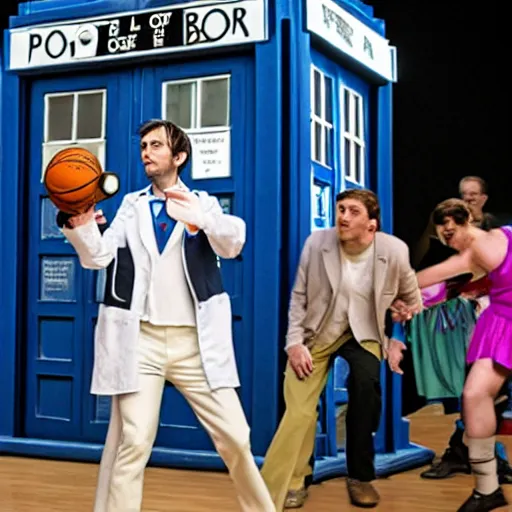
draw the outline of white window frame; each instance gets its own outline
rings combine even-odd
[[[44,99],[44,135],[42,147],[42,178],[43,180],[48,158],[46,149],[53,147],[57,151],[71,145],[82,145],[87,148],[87,144],[96,144],[98,147],[98,158],[102,166],[105,167],[106,137],[107,91],[104,87],[103,89],[88,89],[45,94]],[[102,113],[101,136],[98,138],[77,138],[78,118],[78,97],[101,93],[103,97],[102,106]],[[50,111],[49,104],[51,98],[60,97],[73,96],[72,124],[71,137],[70,139],[55,140],[49,141],[49,115]]]
[[[225,130],[230,130],[231,126],[231,74],[220,74],[222,75],[207,76],[195,78],[178,80],[173,80],[162,82],[162,101],[161,110],[163,119],[167,119],[167,114],[166,110],[167,102],[167,85],[195,84],[195,94],[191,101],[191,110],[192,108],[191,118],[193,127],[184,129],[186,133],[193,134],[199,133],[201,134],[212,133]],[[227,96],[227,115],[228,123],[227,125],[211,127],[200,127],[201,116],[202,84],[204,82],[220,80],[221,79],[227,79],[228,83]]]
[[[366,161],[366,152],[364,114],[365,107],[363,96],[354,90],[341,83],[340,99],[343,127],[340,146],[342,158],[344,174],[344,179],[361,186],[365,187]],[[357,179],[356,170],[356,160],[355,155],[357,146],[361,147],[361,159],[360,180]],[[355,132],[356,122],[356,98],[359,98],[360,109],[359,110],[359,122],[360,132],[362,136],[358,136]],[[348,115],[350,130],[345,125],[345,107],[345,92],[349,93],[349,110]],[[347,164],[345,160],[345,143],[347,139],[350,144],[350,168],[347,168]]]
[[[333,123],[326,121],[326,99],[325,82],[326,78],[330,79],[334,87],[334,78],[325,73],[319,68],[311,64],[310,79],[310,100],[311,130],[311,157],[312,161],[329,169],[333,169],[334,165],[334,155],[331,155],[333,165],[329,165],[326,159],[326,133],[325,128],[331,131],[331,135],[334,128]],[[315,110],[315,79],[314,81],[315,72],[320,73],[320,116],[316,115]],[[315,155],[316,139],[316,123],[320,124],[321,128],[320,143],[320,151],[321,161],[317,160]],[[332,115],[334,118],[334,111]]]

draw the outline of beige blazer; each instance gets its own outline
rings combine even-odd
[[[335,228],[314,231],[306,241],[302,252],[294,286],[292,290],[289,309],[289,320],[286,344],[286,348],[298,344],[305,343],[311,346],[331,314],[336,294],[344,292],[339,288],[341,268],[341,253],[339,247],[339,239]],[[410,264],[408,247],[404,242],[394,236],[377,231],[375,235],[374,280],[375,307],[381,344],[386,355],[388,340],[385,334],[385,323],[386,313],[395,299],[402,299],[407,305],[422,305],[422,300],[415,273]]]

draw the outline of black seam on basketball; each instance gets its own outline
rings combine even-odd
[[[60,196],[78,191],[90,185],[99,179],[101,175],[98,175],[90,181],[84,184],[83,184],[76,188],[63,191],[56,192],[54,191],[49,191],[49,194],[52,195],[56,196]]]
[[[84,153],[74,151],[64,155],[54,155],[54,157],[50,160],[49,164],[53,165],[58,162],[65,161],[66,158],[75,158],[79,156],[84,159],[89,160],[95,163],[99,163],[99,160],[93,155],[90,156]]]
[[[45,176],[45,180],[48,173],[54,166],[60,163],[79,163],[83,164],[88,167],[94,172],[99,172],[100,176],[102,172],[97,166],[93,166],[88,162],[83,160],[69,159],[62,159],[52,165],[50,161],[50,163],[46,169]]]

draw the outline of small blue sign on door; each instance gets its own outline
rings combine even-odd
[[[76,301],[76,285],[75,287],[76,259],[73,257],[44,257],[41,259],[40,288],[40,300],[50,302],[72,302]]]
[[[313,183],[311,193],[311,230],[313,231],[330,227],[331,223],[331,186]]]

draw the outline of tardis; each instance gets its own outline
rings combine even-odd
[[[222,262],[223,279],[232,299],[234,343],[241,380],[240,397],[252,431],[252,449],[260,464],[282,415],[282,383],[287,303],[302,245],[311,231],[332,226],[336,192],[352,187],[372,188],[380,196],[384,230],[392,232],[392,86],[396,79],[396,52],[385,37],[385,22],[374,17],[372,8],[358,0],[43,0],[21,3],[3,37],[0,82],[1,130],[0,205],[2,228],[0,243],[0,298],[2,325],[0,337],[0,452],[97,462],[107,432],[110,399],[89,394],[93,353],[93,335],[104,275],[81,269],[75,253],[55,225],[55,208],[47,198],[42,182],[45,166],[58,150],[75,144],[96,153],[104,168],[120,175],[122,192],[100,206],[112,220],[123,194],[147,185],[139,152],[138,127],[150,118],[168,118],[187,130],[193,145],[192,160],[182,177],[188,185],[217,196],[224,210],[243,217],[247,223],[247,243],[239,259]],[[222,462],[182,396],[169,384],[165,388],[158,434],[150,463],[168,467],[222,469]],[[375,436],[378,473],[385,474],[428,462],[434,453],[409,441],[408,421],[401,417],[401,380],[382,365],[384,404],[381,426]],[[336,361],[320,404],[314,467],[316,480],[346,474],[341,421],[347,398],[345,361]]]

